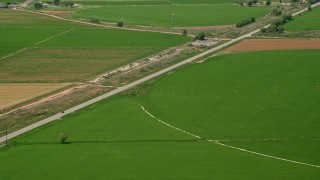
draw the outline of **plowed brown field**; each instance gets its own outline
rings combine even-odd
[[[319,40],[309,39],[249,39],[241,42],[227,49],[227,51],[250,51],[271,50],[278,50],[297,49],[320,49],[320,38]]]
[[[32,99],[36,97],[41,96],[70,85],[70,83],[4,83],[0,84],[0,109],[3,109],[23,102]]]

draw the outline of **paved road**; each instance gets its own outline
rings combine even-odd
[[[67,110],[63,113],[59,113],[33,124],[12,133],[7,136],[7,139],[10,139],[36,128],[53,121],[61,118],[62,117],[93,104],[114,95],[127,90],[138,85],[161,75],[169,72],[177,68],[189,63],[198,59],[214,52],[232,44],[248,37],[260,31],[260,29],[258,29],[246,34],[241,36],[237,38],[231,40],[223,44],[213,48],[195,56],[183,61],[152,74],[129,84],[118,88],[112,91],[107,93],[88,101]],[[308,10],[307,8],[293,14],[295,16],[299,14]],[[0,143],[5,141],[6,137],[5,136],[0,138]],[[312,7],[320,6],[320,2],[315,4]],[[263,27],[267,27],[270,25],[267,25]]]

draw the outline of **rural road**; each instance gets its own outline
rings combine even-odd
[[[59,113],[33,124],[14,132],[7,135],[7,137],[5,136],[0,138],[0,143],[5,142],[7,138],[8,140],[20,135],[31,130],[53,121],[61,118],[76,111],[84,108],[102,100],[112,96],[116,94],[120,93],[154,78],[169,72],[177,68],[196,60],[207,55],[219,50],[232,44],[239,41],[251,36],[256,33],[260,31],[260,29],[258,29],[246,34],[241,36],[237,38],[231,40],[223,44],[213,48],[195,56],[178,63],[157,72],[138,80],[121,87],[95,98],[76,106],[64,111],[64,113]],[[299,14],[308,10],[307,8],[293,14],[293,16],[295,16]],[[320,2],[315,4],[312,7],[320,6]],[[267,27],[270,25],[267,25],[263,27]]]

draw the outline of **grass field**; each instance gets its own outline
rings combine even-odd
[[[313,8],[311,12],[307,12],[303,14],[300,16],[295,17],[294,20],[289,23],[285,25],[286,30],[320,30],[320,9],[318,6],[317,8]]]
[[[32,99],[36,97],[41,96],[70,85],[71,84],[65,83],[55,83],[57,84],[49,83],[38,83],[33,84],[27,83],[28,84],[14,83],[7,84],[5,83],[1,83],[0,86],[0,110],[23,102]]]
[[[177,35],[110,29],[93,28],[90,26],[84,26],[51,19],[31,14],[10,11],[1,11],[2,19],[14,18],[10,20],[0,21],[0,33],[8,35],[0,39],[0,58],[5,57],[24,48],[25,50],[5,59],[0,59],[0,82],[52,82],[79,81],[93,76],[120,65],[132,62],[141,58],[158,52],[165,49],[182,44],[191,39]],[[30,25],[26,24],[30,21]]]
[[[61,120],[28,133],[14,140],[16,145],[7,149],[1,149],[0,154],[1,163],[5,165],[0,170],[0,179],[18,179],[22,177],[27,179],[154,179],[226,179],[318,179],[320,175],[319,168],[305,166],[247,153],[196,139],[156,121],[141,109],[141,105],[158,118],[175,126],[206,138],[231,140],[224,143],[280,157],[319,165],[319,116],[319,85],[320,75],[318,69],[320,62],[313,57],[320,55],[320,50],[297,50],[293,51],[272,51],[234,54],[218,56],[203,63],[190,66],[166,75],[154,83],[132,90],[131,96],[119,95],[67,116]],[[59,132],[68,132],[70,144],[58,144],[58,136]]]
[[[264,6],[256,7],[242,7],[231,4],[208,4],[204,5],[196,4],[186,4],[182,5],[167,5],[145,6],[109,6],[89,7],[78,10],[72,16],[76,18],[89,18],[93,16],[104,21],[111,22],[124,21],[125,24],[133,24],[155,26],[171,27],[188,26],[209,26],[224,25],[235,24],[245,18],[253,17],[257,18],[267,14],[270,10],[271,7]],[[174,24],[172,24],[172,13],[174,13]],[[232,15],[225,12],[232,12]]]
[[[274,139],[278,143],[275,147],[283,149],[277,155],[291,159],[295,159],[292,155],[296,155],[297,160],[302,159],[306,162],[319,164],[320,158],[315,150],[320,148],[318,141],[313,140],[320,137],[320,125],[317,119],[320,115],[318,110],[320,106],[318,100],[320,96],[320,74],[318,69],[320,61],[314,58],[320,55],[320,50],[299,50],[297,51],[272,51],[248,53],[241,53],[230,55],[219,56],[205,63],[171,74],[154,84],[146,95],[142,96],[145,105],[153,115],[187,131],[209,138],[235,141],[248,140],[244,144],[253,144],[257,146],[262,143],[264,139],[270,140]],[[287,150],[286,145],[291,143],[294,147],[294,143],[303,144],[309,151],[299,148]],[[268,148],[261,148],[258,150],[268,154]],[[270,149],[274,156],[278,153]]]
[[[234,3],[234,1],[232,0],[76,0],[75,2],[80,4],[87,5],[152,5],[177,4],[217,4]]]

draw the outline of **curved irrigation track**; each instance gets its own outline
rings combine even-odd
[[[260,29],[256,29],[256,30],[231,40],[223,44],[208,50],[202,53],[178,63],[147,76],[121,87],[95,98],[76,106],[69,109],[65,111],[54,115],[26,127],[14,132],[0,138],[0,143],[4,142],[15,137],[39,127],[43,125],[59,119],[62,117],[84,108],[93,104],[116,94],[120,93],[154,78],[169,72],[177,68],[187,64],[198,59],[208,55],[214,52],[246,38],[251,36],[256,33],[260,31]],[[253,154],[275,159],[303,165],[311,166],[313,167],[320,168],[320,166],[281,158],[247,150],[232,146],[224,144],[216,140],[206,140],[222,146]],[[54,16],[41,13],[38,13],[44,15],[59,19],[73,22],[89,24],[90,25],[94,25],[94,24],[73,20],[64,19],[59,17]],[[195,137],[201,139],[201,137],[180,129],[162,121],[166,125],[180,131]],[[306,8],[293,14],[293,16],[299,15],[299,14],[309,10]],[[319,6],[320,2],[312,5],[313,8]],[[146,111],[151,117],[156,118]],[[269,25],[263,26],[265,27],[271,26]],[[32,13],[36,13],[36,12],[31,11]],[[99,24],[95,26],[100,26]]]
[[[222,146],[237,150],[242,151],[248,153],[254,154],[256,155],[274,159],[288,162],[292,163],[297,164],[314,167],[319,168],[320,168],[320,165],[316,165],[302,162],[291,160],[279,157],[269,155],[253,151],[248,150],[241,148],[221,143],[221,141],[225,141],[226,140],[221,140],[203,139],[203,138],[199,136],[189,132],[176,127],[169,124],[159,119],[154,116],[149,112],[142,106],[141,105],[142,110],[146,113],[151,117],[155,119],[159,122],[167,126],[176,130],[194,137],[198,139],[202,139],[206,141],[214,143],[219,145]]]

